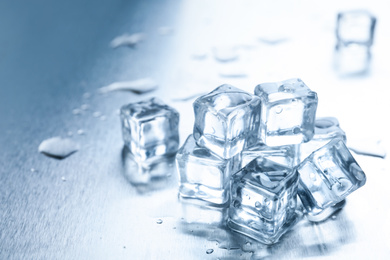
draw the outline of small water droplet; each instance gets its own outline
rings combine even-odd
[[[161,219],[159,219],[155,222],[158,224],[162,224],[163,222],[163,220]]]
[[[101,116],[102,115],[101,112],[97,111],[93,113],[93,117],[97,118]]]
[[[215,251],[212,249],[208,249],[206,252],[206,254],[211,254]]]
[[[112,48],[116,48],[121,46],[125,46],[134,47],[140,42],[144,39],[145,35],[142,33],[135,33],[130,35],[128,34],[124,34],[119,36],[115,38],[111,41],[110,45]]]
[[[245,244],[248,246],[252,245],[251,244],[251,242],[247,241]]]
[[[282,113],[283,109],[281,106],[277,106],[275,109],[276,114],[278,114]]]
[[[53,137],[42,141],[38,148],[38,151],[48,156],[59,159],[62,159],[66,157],[79,150],[80,149],[79,145],[70,139],[66,138],[57,137]]]
[[[33,172],[37,172],[37,170],[33,168],[31,168],[30,171]]]
[[[296,127],[293,129],[293,133],[296,134],[300,133],[301,131],[300,127]]]
[[[79,129],[77,132],[78,135],[85,135],[85,131],[83,129]]]
[[[66,180],[67,179],[63,176],[62,175],[61,179],[64,183]]]
[[[136,94],[141,94],[153,91],[157,89],[158,85],[153,79],[149,78],[141,78],[141,79],[130,81],[115,82],[99,89],[98,91],[103,94],[115,91],[128,91],[132,92]]]
[[[87,104],[83,104],[81,107],[81,109],[85,111],[86,110],[88,110],[90,106]]]
[[[334,214],[331,218],[332,220],[336,220],[337,218],[336,214],[335,216]]]
[[[80,115],[82,112],[82,110],[78,108],[74,109],[72,111],[73,116],[74,115]]]
[[[240,202],[236,200],[235,200],[233,204],[233,205],[235,208],[239,208],[240,206]]]
[[[91,97],[91,93],[87,92],[83,94],[83,98],[86,99],[90,98]]]
[[[258,209],[262,208],[261,207],[261,203],[258,201],[255,202],[255,207]]]

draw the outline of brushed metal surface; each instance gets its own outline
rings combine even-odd
[[[367,175],[367,184],[348,197],[345,208],[329,221],[315,224],[303,220],[275,246],[267,247],[217,226],[223,219],[222,211],[180,203],[177,198],[177,173],[173,166],[170,177],[155,181],[147,186],[133,186],[128,181],[127,174],[131,174],[122,153],[122,142],[118,112],[121,105],[154,96],[159,97],[177,109],[181,115],[180,127],[181,143],[191,133],[193,124],[192,99],[180,102],[176,99],[206,92],[226,82],[251,92],[257,83],[299,77],[319,95],[318,116],[336,116],[350,140],[381,140],[386,150],[390,150],[388,111],[390,52],[388,5],[382,1],[329,1],[322,3],[306,1],[195,1],[191,0],[137,1],[24,1],[0,1],[0,259],[276,259],[389,259],[390,252],[389,160],[356,155],[357,160]],[[378,18],[371,74],[356,78],[339,78],[332,69],[335,21],[338,10],[369,8]],[[37,151],[40,141],[55,136],[68,137],[68,133],[82,148],[62,161],[47,157]],[[159,83],[159,90],[141,95],[126,92],[98,93],[97,89],[117,81],[133,80],[149,77]],[[124,33],[145,33],[145,39],[133,48],[110,49],[110,40]],[[213,58],[213,47],[234,46],[240,56],[235,62],[220,63]],[[227,71],[238,72],[245,71],[246,77],[225,77]],[[159,27],[169,26],[174,30],[168,35],[159,35]],[[72,110],[88,103],[90,108],[75,116]],[[99,111],[105,118],[92,116]]]

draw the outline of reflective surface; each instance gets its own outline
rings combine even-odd
[[[149,185],[132,186],[128,180],[122,156],[123,145],[118,109],[125,104],[157,96],[180,112],[180,139],[182,143],[192,131],[194,122],[192,104],[196,95],[209,92],[223,83],[229,83],[251,93],[257,84],[299,77],[319,96],[317,115],[337,117],[349,141],[355,139],[375,142],[380,140],[388,152],[390,127],[386,115],[390,109],[388,88],[390,61],[388,28],[390,24],[386,3],[382,1],[329,1],[320,4],[309,1],[277,1],[273,3],[258,1],[118,1],[55,1],[41,0],[33,2],[16,0],[0,2],[0,186],[0,259],[153,259],[241,259],[259,258],[282,259],[316,258],[327,259],[387,259],[390,254],[389,160],[359,155],[355,157],[367,176],[367,184],[351,195],[343,209],[328,221],[314,224],[303,220],[275,246],[267,247],[231,232],[215,223],[224,218],[221,209],[200,208],[206,223],[187,221],[182,212],[196,212],[194,208],[183,210],[177,198],[178,178],[174,166],[169,178],[158,178]],[[336,15],[341,10],[367,8],[378,18],[370,73],[350,78],[339,78],[332,68],[335,40]],[[37,152],[42,140],[55,136],[70,137],[80,145],[80,150],[61,161]],[[118,81],[131,81],[149,77],[159,84],[158,90],[140,95],[130,92],[98,93],[98,89]],[[133,47],[110,48],[113,38],[125,34],[145,33],[144,39]],[[238,67],[245,77],[221,77],[221,71],[234,71]],[[225,52],[214,58],[215,49],[234,50],[234,55]],[[161,27],[172,27],[172,34],[160,35]]]

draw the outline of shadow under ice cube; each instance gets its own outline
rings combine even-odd
[[[345,199],[351,193],[365,184],[366,180],[366,176],[349,151],[342,139],[337,138],[331,141],[327,144],[314,152],[301,163],[296,169],[300,176],[299,183],[298,194],[310,218],[314,219],[318,216],[321,216],[322,212],[330,207],[335,207],[335,205]]]
[[[229,85],[222,85],[210,93],[200,97],[193,103],[194,112],[195,114],[194,137],[198,145],[211,150],[212,152],[225,159],[230,158],[242,151],[245,146],[257,143],[258,139],[258,130],[260,110],[260,100],[257,96],[253,95]]]
[[[124,142],[136,159],[143,161],[154,157],[174,154],[177,150],[179,145],[179,136],[178,131],[179,117],[179,113],[174,109],[165,104],[157,98],[152,98],[152,99],[126,105],[121,108],[122,133]]]
[[[255,94],[261,98],[261,108],[260,137],[262,142],[268,146],[278,146],[292,144],[298,144],[309,141],[313,137],[314,131],[314,123],[318,100],[316,93],[310,90],[300,78],[295,78],[279,82],[269,83],[264,83],[255,87]]]
[[[298,176],[297,172],[291,168],[287,167],[264,158],[258,157],[237,173],[233,175],[231,183],[231,202],[228,214],[228,226],[233,230],[253,238],[265,244],[272,244],[277,242],[281,236],[293,227],[297,220],[295,211],[297,203],[297,198]]]
[[[190,135],[184,144],[179,150],[176,156],[176,161],[180,179],[180,183],[179,192],[181,197],[188,198],[192,198],[201,200],[216,204],[223,204],[227,202],[229,198],[229,182],[231,174],[236,171],[239,164],[238,159],[239,155],[229,159],[224,159],[214,154],[209,150],[203,147],[197,145],[192,135]]]

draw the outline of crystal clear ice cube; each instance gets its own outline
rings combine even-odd
[[[366,11],[362,10],[354,10],[352,11],[342,12],[338,14],[337,21],[336,34],[337,40],[339,45],[359,44],[370,46],[372,45],[373,41],[376,19],[373,15]]]
[[[298,194],[308,214],[313,217],[321,213],[328,208],[345,199],[351,193],[365,184],[366,180],[366,176],[349,151],[342,139],[336,138],[331,141],[327,144],[314,152],[296,167],[300,177],[299,182]]]
[[[337,118],[333,117],[319,117],[321,118],[316,118],[315,123],[315,133],[313,137],[309,142],[303,143],[300,146],[300,161],[302,161],[311,154],[311,153],[320,148],[332,140],[332,139],[339,138],[346,142],[346,135],[344,131],[340,127]]]
[[[181,197],[188,198],[192,198],[206,201],[215,204],[223,204],[227,202],[229,198],[229,182],[231,174],[238,170],[239,162],[239,155],[233,157],[229,159],[224,159],[213,153],[209,150],[203,147],[197,145],[192,135],[190,135],[184,144],[179,150],[176,156],[176,161],[180,179],[180,183],[179,192]]]
[[[146,160],[158,156],[173,154],[177,151],[179,144],[178,123],[179,125],[179,113],[174,109],[165,104],[157,98],[152,98],[152,99],[126,105],[122,107],[120,116],[121,118],[123,139],[125,144],[137,160]]]
[[[244,149],[241,154],[241,169],[257,157],[263,157],[288,167],[293,167],[299,163],[298,157],[299,153],[299,145],[289,145],[273,147],[266,146],[265,144],[260,144]]]
[[[272,244],[277,242],[282,235],[292,228],[296,221],[296,215],[295,211],[297,203],[298,174],[295,170],[272,161],[265,158],[258,157],[238,172],[232,176],[231,185],[231,198],[230,207],[228,213],[228,225],[231,229],[244,234],[266,244]]]
[[[314,133],[314,123],[318,100],[315,92],[311,91],[301,79],[295,78],[279,82],[269,83],[264,83],[255,87],[255,94],[260,97],[261,101],[260,136],[262,142],[269,146],[278,146],[292,144],[297,144],[309,141],[312,137]]]
[[[258,140],[258,130],[260,110],[260,102],[259,98],[255,96],[229,85],[222,85],[210,93],[200,97],[195,101],[193,105],[195,116],[194,133],[194,137],[198,145],[209,149],[219,156],[226,159],[232,157],[241,152],[246,145],[255,144]]]

